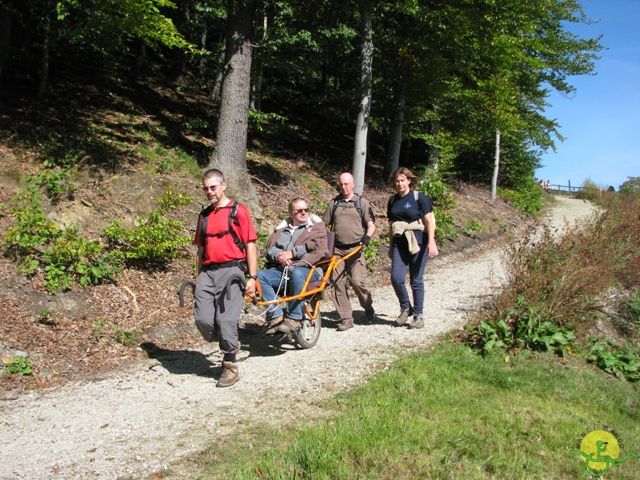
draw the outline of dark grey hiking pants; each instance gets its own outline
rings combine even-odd
[[[195,308],[194,312],[195,324],[205,340],[213,342],[217,333],[220,350],[225,356],[225,360],[236,360],[231,358],[239,350],[238,329],[239,320],[243,309],[244,295],[238,282],[233,282],[229,287],[229,292],[224,291],[228,281],[233,275],[243,274],[242,270],[236,266],[226,268],[212,269],[203,268],[196,279],[195,298]]]

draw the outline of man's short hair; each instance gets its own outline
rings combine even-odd
[[[290,212],[293,210],[293,205],[298,202],[300,201],[304,201],[308,206],[308,203],[306,199],[302,197],[296,197],[289,201],[289,203],[288,208]]]
[[[210,168],[203,173],[203,179],[208,179],[214,177],[221,182],[225,182],[224,175],[219,169],[214,168]]]

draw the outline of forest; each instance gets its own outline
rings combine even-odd
[[[558,131],[560,119],[547,118],[544,113],[550,91],[572,94],[571,76],[593,74],[601,38],[581,38],[570,32],[570,25],[588,22],[578,0],[382,0],[228,0],[224,1],[170,0],[0,0],[0,90],[4,103],[28,101],[30,105],[46,104],[48,97],[69,95],[75,84],[132,86],[159,79],[179,89],[187,84],[204,92],[214,101],[205,121],[192,121],[185,129],[206,131],[217,139],[213,151],[193,151],[201,165],[221,166],[250,203],[256,204],[246,164],[247,134],[273,135],[291,142],[310,139],[314,149],[332,152],[331,161],[352,168],[360,192],[368,174],[382,179],[398,165],[427,168],[445,178],[491,185],[494,197],[497,185],[524,190],[531,187],[541,154],[562,139]],[[60,148],[49,161],[62,163],[69,155],[84,156],[81,144],[74,153]]]

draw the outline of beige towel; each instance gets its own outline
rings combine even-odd
[[[413,255],[419,252],[420,248],[415,237],[414,231],[420,230],[424,230],[424,225],[421,219],[408,223],[410,222],[396,221],[391,224],[393,237],[403,235],[406,237],[408,246],[409,253]]]

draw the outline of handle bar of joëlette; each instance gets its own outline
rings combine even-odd
[[[307,276],[300,292],[296,294],[288,296],[280,297],[274,300],[268,301],[260,300],[262,294],[259,282],[256,282],[256,294],[252,297],[244,297],[259,306],[266,306],[303,299],[324,291],[331,278],[333,272],[338,265],[353,257],[362,250],[363,246],[359,245],[346,255],[341,257],[334,255],[313,265]],[[314,285],[314,288],[308,290],[312,278],[316,268],[324,268],[324,273],[318,285]]]
[[[224,289],[226,298],[230,300],[230,286],[234,283],[238,283],[241,289],[244,290],[245,282],[244,275],[238,272],[232,275],[227,281]],[[187,288],[191,289],[192,294],[196,294],[195,293],[196,282],[192,280],[183,280],[180,285],[178,294],[179,296],[179,303],[180,307],[184,307],[184,293]]]
[[[303,299],[321,292],[325,289],[335,268],[341,263],[351,258],[361,251],[364,246],[360,245],[346,255],[341,257],[334,255],[328,259],[316,263],[310,270],[300,292],[294,295],[282,297],[269,301],[260,300],[262,293],[259,282],[256,282],[256,293],[252,296],[245,296],[245,300],[252,301],[255,305],[262,306],[268,306],[274,304],[283,303]],[[185,280],[181,282],[179,290],[179,305],[184,308],[184,293],[188,286],[194,294],[196,282],[192,280]],[[227,298],[229,298],[230,286],[234,283],[238,283],[243,290],[245,283],[244,276],[238,272],[230,277],[227,281],[225,288]],[[319,284],[310,290],[307,290],[311,283],[311,279],[317,267],[324,268],[324,274]],[[316,315],[317,311],[315,311],[312,318]]]

